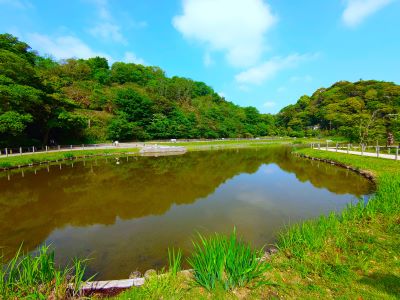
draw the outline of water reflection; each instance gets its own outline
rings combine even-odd
[[[95,257],[89,270],[100,273],[99,278],[123,278],[136,268],[141,270],[164,266],[167,248],[174,246],[189,250],[191,237],[195,231],[210,232],[229,232],[235,224],[245,238],[259,246],[272,241],[276,232],[285,224],[343,208],[348,202],[370,192],[371,186],[369,182],[353,173],[330,165],[297,158],[288,154],[288,149],[279,147],[270,149],[221,151],[188,153],[182,156],[156,157],[121,157],[116,165],[116,158],[98,159],[47,166],[39,168],[0,174],[0,243],[7,258],[13,254],[23,240],[26,249],[31,250],[44,242],[51,243],[56,248],[59,262],[64,263],[74,255]]]

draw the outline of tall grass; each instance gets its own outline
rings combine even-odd
[[[174,249],[171,249],[173,250],[168,249],[168,254],[169,268],[169,272],[174,275],[176,275],[180,270],[181,272],[182,253],[183,252],[179,249],[176,253]]]
[[[198,240],[193,242],[194,250],[192,256],[187,260],[193,269],[196,282],[208,290],[214,290],[217,286],[221,286],[226,290],[244,286],[250,283],[263,283],[262,278],[265,271],[269,269],[269,265],[259,259],[264,255],[262,250],[254,250],[247,244],[237,237],[235,228],[229,237],[216,234],[207,239],[199,233]]]
[[[36,255],[24,254],[20,248],[13,258],[6,264],[1,263],[0,274],[0,299],[18,299],[22,298],[35,299],[44,299],[51,297],[58,299],[65,298],[68,294],[69,284],[71,284],[73,291],[72,295],[77,295],[78,290],[83,281],[83,275],[85,267],[82,261],[74,260],[74,268],[58,269],[55,264],[54,257],[54,251],[50,251],[48,246],[41,246]]]

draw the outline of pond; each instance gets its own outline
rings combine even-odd
[[[144,271],[151,268],[159,269],[167,265],[167,248],[182,248],[185,254],[190,253],[192,240],[197,232],[208,234],[216,232],[230,233],[235,225],[242,238],[258,247],[275,242],[278,231],[289,224],[345,208],[348,203],[366,199],[373,191],[372,183],[353,172],[324,163],[299,158],[291,155],[288,147],[272,147],[268,148],[191,152],[177,156],[149,157],[104,157],[29,168],[0,173],[0,246],[6,258],[14,254],[23,241],[25,250],[31,251],[41,244],[50,244],[55,248],[57,262],[64,265],[74,257],[91,258],[87,274],[97,273],[96,279],[112,279],[127,278],[133,270]]]

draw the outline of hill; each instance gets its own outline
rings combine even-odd
[[[337,82],[328,88],[320,88],[310,96],[302,96],[297,102],[282,109],[276,116],[276,125],[289,135],[298,137],[324,135],[345,137],[354,142],[371,143],[386,140],[388,136],[393,134],[396,140],[400,140],[400,95],[400,86],[390,82],[369,80],[367,81],[361,80],[355,83],[344,81]]]
[[[50,57],[40,56],[26,44],[10,34],[0,34],[0,145],[6,146],[33,145],[55,143],[61,144],[102,142],[108,140],[139,140],[177,138],[203,138],[248,137],[274,134],[274,116],[266,114],[260,114],[255,107],[241,107],[228,101],[203,82],[175,76],[170,79],[160,67],[120,62],[115,62],[110,66],[106,58],[96,57],[85,59],[71,59],[56,61]]]

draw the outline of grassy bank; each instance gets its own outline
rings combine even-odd
[[[59,268],[55,265],[54,256],[54,252],[50,250],[48,246],[41,246],[35,255],[25,254],[20,251],[7,263],[3,265],[0,257],[0,299],[57,299],[80,298],[79,288],[82,284],[85,271],[85,262],[74,258],[71,267]]]
[[[130,154],[139,152],[139,148],[119,148],[115,149],[93,149],[65,151],[65,150],[57,152],[57,151],[45,153],[43,152],[38,152],[30,154],[17,155],[6,157],[0,157],[0,169],[11,168],[22,166],[27,166],[33,164],[37,164],[47,162],[51,162],[68,159],[78,158],[82,158],[86,156],[121,154],[130,153]],[[151,145],[180,146],[185,146],[190,151],[199,151],[225,149],[238,148],[263,147],[280,144],[301,144],[311,141],[304,139],[295,139],[281,138],[283,139],[265,140],[222,140],[208,141],[186,142],[173,143],[147,142],[142,144],[147,145]]]
[[[195,272],[179,272],[181,255],[170,252],[170,264],[169,271],[150,276],[143,287],[132,289],[118,296],[118,299],[264,299],[272,298],[303,299],[400,299],[400,162],[374,158],[308,149],[299,149],[295,154],[333,161],[372,173],[377,184],[377,191],[368,203],[361,202],[346,209],[342,213],[291,225],[280,234],[276,245],[279,249],[278,253],[269,258],[266,265],[258,265],[256,258],[261,256],[260,252],[251,250],[247,245],[241,244],[233,235],[229,238],[217,235],[209,240],[200,238],[191,257],[183,258],[188,260]]]
[[[350,206],[340,214],[308,221],[291,227],[280,235],[278,246],[281,251],[271,261],[273,269],[272,275],[274,279],[280,286],[271,290],[285,297],[304,298],[383,299],[400,299],[400,163],[381,159],[321,151],[309,149],[297,150],[298,154],[316,158],[330,160],[354,167],[360,170],[367,170],[373,174],[377,183],[377,191],[367,204],[361,202],[357,205]]]
[[[169,146],[184,146],[189,151],[195,151],[218,150],[225,149],[244,148],[248,148],[267,147],[275,145],[304,145],[318,142],[318,139],[300,138],[293,138],[284,137],[280,138],[263,139],[235,140],[214,140],[194,141],[182,142],[184,141],[172,142],[150,142],[145,144],[153,144]]]
[[[367,204],[361,202],[357,205],[350,206],[340,214],[325,217],[290,226],[280,234],[277,244],[279,251],[268,260],[269,270],[265,272],[262,280],[266,283],[259,286],[239,286],[230,290],[220,288],[208,289],[194,285],[196,278],[185,276],[157,276],[147,281],[143,289],[133,289],[119,296],[119,299],[139,299],[145,295],[150,299],[188,299],[266,299],[270,298],[309,299],[400,299],[400,163],[386,160],[307,149],[300,149],[296,154],[331,160],[371,172],[377,181],[377,191]]]
[[[0,158],[0,169],[11,168],[21,166],[27,166],[33,164],[37,164],[41,163],[58,161],[62,160],[71,159],[81,158],[89,156],[101,155],[105,155],[133,153],[136,153],[140,150],[137,148],[120,148],[116,149],[96,149],[80,150],[66,151],[43,153],[41,152],[24,155],[19,156],[19,155]]]

